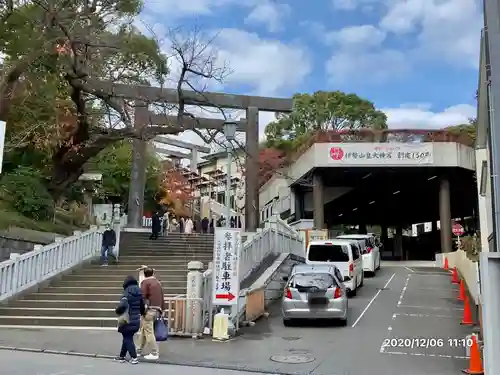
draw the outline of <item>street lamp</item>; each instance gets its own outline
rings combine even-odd
[[[226,184],[225,201],[227,210],[226,225],[227,228],[230,228],[231,206],[230,195],[231,197],[231,184],[232,148],[232,142],[235,138],[237,127],[237,123],[229,118],[229,119],[224,122],[223,126],[223,130],[225,137],[228,142],[226,149],[227,153],[227,158],[228,162],[227,169]]]

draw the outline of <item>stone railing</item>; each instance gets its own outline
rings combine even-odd
[[[11,254],[11,259],[0,263],[0,302],[10,298],[34,286],[70,269],[75,266],[98,255],[101,247],[103,229],[94,226],[86,232],[75,231],[73,235],[63,239],[59,238],[53,243],[46,245],[36,245],[32,251],[22,254]]]

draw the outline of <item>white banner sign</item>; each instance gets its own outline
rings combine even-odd
[[[237,304],[240,289],[239,276],[239,260],[241,245],[241,235],[240,230],[236,229],[222,228],[215,228],[213,275],[212,296],[214,305],[232,306]]]
[[[4,150],[5,137],[6,129],[6,122],[2,121],[0,121],[0,173],[1,175],[3,162]]]
[[[331,143],[329,146],[329,164],[336,164],[359,165],[372,165],[376,166],[383,165],[424,165],[433,163],[433,147],[432,143],[344,143],[340,144]]]

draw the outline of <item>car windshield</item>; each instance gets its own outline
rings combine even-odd
[[[335,285],[335,282],[331,275],[323,273],[315,273],[313,274],[297,274],[294,278],[293,283],[293,287],[297,289],[300,292],[306,292],[312,288],[317,288],[321,290],[325,290],[330,288]]]
[[[308,253],[308,261],[325,262],[349,262],[349,256],[347,250],[343,246],[334,244],[314,244],[310,245]]]

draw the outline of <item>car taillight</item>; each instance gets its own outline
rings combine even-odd
[[[371,253],[372,249],[373,248],[369,247],[366,249],[366,253]]]
[[[338,298],[342,297],[342,292],[341,288],[336,288],[333,296],[334,299],[338,299]]]
[[[355,265],[351,264],[349,266],[349,271],[350,273],[354,272],[354,266]]]
[[[289,288],[287,288],[285,292],[287,294],[285,294],[287,299],[293,299],[292,294]]]

